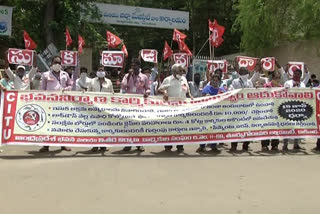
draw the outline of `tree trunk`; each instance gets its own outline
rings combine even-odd
[[[54,0],[48,0],[47,3],[46,7],[44,20],[45,32],[46,45],[48,46],[51,43],[55,43],[54,36],[53,32],[49,26],[50,22],[54,20],[55,13],[55,9]]]
[[[193,44],[193,56],[196,56],[197,52],[196,47],[196,39],[197,35],[195,23],[194,12],[194,0],[191,0],[191,8],[188,9],[191,10],[191,20],[192,28]]]

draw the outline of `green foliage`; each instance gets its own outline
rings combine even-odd
[[[34,1],[16,0],[5,2],[5,5],[10,6],[14,6],[13,19],[13,32],[11,37],[0,37],[0,42],[12,47],[24,48],[23,34],[23,30],[26,30],[34,41],[38,44],[37,50],[42,50],[47,46],[45,38],[47,37],[45,29],[47,27],[52,30],[55,44],[59,49],[65,49],[65,27],[68,27],[73,40],[73,47],[76,48],[78,33],[84,37],[87,46],[93,46],[101,41],[102,37],[98,34],[94,24],[88,23],[85,19],[80,21],[80,13],[83,13],[93,18],[99,18],[99,14],[97,9],[89,4],[90,1],[82,0],[66,0],[54,1],[54,8],[55,12],[54,19],[49,22],[48,26],[45,26],[44,21],[46,13],[47,0],[32,0]]]
[[[10,47],[24,48],[23,34],[23,30],[27,31],[31,37],[38,45],[37,52],[42,51],[48,45],[46,39],[48,36],[47,28],[51,31],[53,41],[58,49],[65,49],[65,27],[68,27],[73,41],[71,49],[77,49],[77,37],[79,33],[85,39],[86,47],[93,47],[94,61],[98,62],[99,50],[106,49],[106,30],[111,31],[123,39],[128,49],[129,57],[137,57],[139,51],[143,48],[150,48],[157,49],[159,53],[159,60],[162,53],[165,39],[170,45],[172,37],[173,29],[141,28],[137,27],[110,25],[93,23],[87,22],[87,17],[98,19],[100,16],[98,9],[89,4],[94,0],[53,0],[54,18],[46,26],[45,19],[47,16],[47,6],[52,0],[5,0],[1,5],[14,6],[13,21],[13,33],[12,37],[0,37],[0,44]],[[174,1],[162,0],[96,0],[96,2],[156,8],[189,11],[190,13],[190,27],[189,31],[182,31],[187,34],[186,43],[189,47],[196,54],[208,38],[208,19],[216,19],[222,25],[226,27],[226,31],[224,37],[225,42],[220,47],[215,50],[215,55],[218,56],[239,51],[240,35],[238,32],[231,32],[231,28],[237,14],[237,10],[232,6],[239,0],[178,0]],[[209,55],[209,47],[208,43],[200,55]],[[178,45],[173,41],[172,46],[173,50],[178,50]],[[80,19],[80,13],[86,18]]]
[[[293,41],[301,39],[308,39],[320,36],[320,4],[318,0],[284,0],[280,1],[276,0],[239,0],[239,4],[235,7],[239,12],[233,27],[233,31],[242,31],[241,48],[245,51],[256,54],[260,54],[264,49],[273,47],[285,41]]]

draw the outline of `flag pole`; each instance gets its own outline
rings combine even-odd
[[[209,44],[209,54],[210,52],[209,56],[210,54],[210,60],[212,57],[212,49],[210,41]],[[209,34],[208,32],[209,36],[207,42],[210,40],[210,28],[209,30]]]
[[[196,56],[194,57],[197,58],[200,53],[207,43],[208,43],[209,39],[207,39],[207,40],[200,49]],[[211,46],[210,48],[210,54],[211,54]],[[210,47],[210,44],[209,45]],[[210,56],[211,56],[211,55],[210,55]]]
[[[213,48],[212,46],[212,60],[214,58],[215,52],[214,53],[215,49],[214,46]]]
[[[171,57],[169,57],[167,62],[169,67],[170,65],[171,61],[170,63],[171,60]],[[170,47],[172,51],[173,38],[171,40],[171,44]]]

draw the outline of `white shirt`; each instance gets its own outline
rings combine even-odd
[[[172,75],[170,76],[165,78],[158,90],[167,90],[167,92],[169,97],[186,98],[186,94],[190,91],[189,88],[188,83],[185,77],[182,76],[179,80],[177,79]]]
[[[76,80],[76,91],[82,91],[87,89],[88,90],[91,84],[92,79],[87,77],[84,79],[82,79],[80,78]]]
[[[188,82],[189,84],[189,86],[191,94],[194,98],[199,97],[201,97],[202,96],[203,82],[202,80],[199,84],[199,87],[196,83],[195,85],[195,82]]]
[[[254,84],[257,81],[259,81],[263,83],[267,83],[271,81],[269,81],[269,78],[265,77],[261,77],[261,74],[258,72],[254,72],[254,74],[251,79],[251,80]],[[285,71],[283,67],[281,67],[278,71],[280,72],[281,76],[281,83],[283,84],[289,80],[289,76],[288,75]],[[304,76],[302,82],[306,85],[308,82],[310,78],[310,73],[308,72],[309,73],[304,73]]]
[[[34,77],[36,73],[37,69],[32,67],[32,68],[28,74],[25,71],[25,74],[22,79],[15,74],[14,74],[10,68],[5,69],[5,71],[7,74],[10,80],[13,81],[14,85],[14,89],[17,90],[30,90],[30,83]]]
[[[235,89],[248,88],[253,88],[253,84],[251,80],[247,80],[243,81],[242,79],[238,78],[233,80],[231,85],[230,88],[231,90]]]
[[[291,88],[296,87],[298,86],[294,86],[297,85],[295,81],[293,80],[289,80],[285,82],[284,87],[287,88]],[[301,88],[305,88],[306,87],[304,82],[299,82],[298,84],[300,85],[298,87]]]
[[[103,92],[114,93],[113,86],[111,80],[110,80],[106,78],[104,78],[104,81],[101,86],[100,81],[98,77],[97,77],[93,79],[92,80],[90,86],[88,89],[88,91],[95,92]]]

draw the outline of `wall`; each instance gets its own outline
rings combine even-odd
[[[92,49],[90,48],[83,48],[83,52],[80,56],[80,63],[81,67],[86,67],[88,69],[88,73],[91,73],[92,71]]]
[[[281,45],[275,48],[270,49],[265,51],[265,56],[273,56],[277,58],[281,65],[285,65],[287,62],[292,61],[304,62],[306,63],[308,67],[310,72],[316,74],[318,79],[320,79],[320,39],[316,40],[311,40],[288,43]]]

